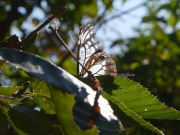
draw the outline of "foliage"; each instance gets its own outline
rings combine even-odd
[[[32,98],[35,103],[38,105],[31,108],[28,108],[31,112],[30,115],[34,115],[35,112],[38,116],[34,118],[27,121],[23,118],[22,123],[33,123],[33,119],[37,120],[40,119],[44,120],[48,119],[47,122],[49,128],[46,128],[46,131],[42,131],[42,134],[50,133],[54,134],[53,129],[59,127],[57,132],[62,132],[65,134],[97,134],[97,129],[94,127],[88,130],[88,120],[91,115],[92,104],[94,101],[94,97],[96,92],[73,76],[62,69],[47,61],[35,55],[26,52],[13,49],[1,48],[0,51],[0,55],[2,60],[7,61],[11,65],[24,71],[30,76],[29,80],[31,80],[30,86],[26,83],[21,87],[12,87],[5,88],[1,87],[1,93],[5,95],[2,96],[1,104],[3,108],[1,110],[3,114],[7,117],[9,117],[8,121],[16,131],[20,134],[33,134],[37,131],[40,135],[42,130],[35,129],[39,126],[31,126],[30,124],[28,129],[19,125],[15,125],[18,123],[18,119],[8,115],[8,112],[19,106],[20,103],[19,98],[21,99]],[[99,134],[105,134],[110,131],[113,134],[121,134],[124,130],[118,120],[114,115],[107,101],[101,97],[99,100],[100,107],[102,112],[99,118],[95,124],[100,132]],[[23,113],[27,111],[26,107],[25,108],[21,107],[19,114],[16,114],[16,117],[21,117],[21,113]],[[53,120],[49,119],[47,115],[51,115],[55,117]],[[41,81],[35,80],[32,77],[46,81],[46,83]],[[39,107],[40,112],[35,111],[34,107]],[[11,103],[11,100],[16,101],[15,104]],[[21,106],[27,106],[23,102]],[[48,84],[52,84],[54,87],[49,86]],[[11,99],[11,95],[16,98]],[[58,122],[54,123],[55,119],[56,121]],[[7,93],[6,91],[10,91]],[[7,103],[6,98],[8,101]]]
[[[114,56],[117,66],[118,72],[124,73],[129,72],[134,73],[133,81],[123,78],[115,77],[117,78],[105,77],[99,78],[104,89],[103,95],[109,102],[108,107],[102,103],[101,117],[95,124],[101,133],[118,134],[112,131],[118,127],[123,131],[122,124],[118,125],[116,120],[116,124],[108,122],[105,116],[107,111],[112,112],[106,108],[112,108],[114,112],[109,114],[119,119],[124,126],[127,132],[131,134],[151,134],[156,133],[161,134],[161,131],[168,135],[176,135],[180,134],[179,125],[179,112],[172,108],[165,106],[167,105],[180,109],[180,102],[179,94],[180,82],[178,74],[180,70],[179,61],[180,56],[179,39],[179,6],[178,1],[172,0],[170,2],[164,3],[160,1],[149,1],[142,4],[147,11],[147,15],[143,17],[139,27],[135,29],[138,35],[124,39],[120,38],[112,42],[111,47],[120,46],[122,51],[121,55]],[[85,103],[83,99],[89,95],[91,100],[93,100],[93,95],[90,88],[79,80],[77,84],[72,79],[66,79],[61,77],[62,69],[59,68],[53,72],[54,66],[43,59],[32,54],[35,54],[52,61],[56,64],[72,74],[76,72],[74,61],[69,57],[63,47],[57,47],[58,43],[51,31],[45,28],[39,34],[34,36],[26,42],[21,41],[27,48],[32,47],[28,50],[31,54],[14,50],[0,49],[1,54],[0,69],[1,69],[0,82],[7,87],[1,86],[0,91],[1,96],[0,99],[0,117],[2,121],[0,131],[3,134],[12,131],[11,128],[15,129],[18,134],[34,134],[38,132],[40,134],[61,134],[62,132],[68,134],[68,129],[74,129],[74,134],[82,132],[82,134],[97,133],[96,127],[90,130],[84,131],[88,127],[83,127],[88,120],[92,106],[91,102]],[[123,12],[109,18],[105,16],[114,10],[113,1],[102,1],[101,4],[105,10],[103,12],[96,1],[44,1],[40,0],[36,1],[25,1],[19,0],[15,2],[11,1],[4,1],[0,3],[0,9],[1,13],[0,20],[0,41],[10,37],[10,30],[14,27],[21,31],[22,39],[32,31],[27,28],[21,26],[29,21],[32,23],[32,30],[45,20],[40,18],[32,18],[30,15],[35,7],[41,9],[47,17],[55,12],[62,6],[67,5],[68,9],[58,18],[54,20],[59,28],[60,35],[73,48],[76,40],[71,44],[72,38],[76,39],[76,35],[80,24],[86,22],[92,17],[98,28],[114,19],[131,12]],[[76,92],[78,86],[81,86],[85,92]],[[74,90],[69,93],[76,95],[79,99],[67,93],[70,88]],[[34,66],[33,61],[39,62],[40,67]],[[63,70],[64,76],[72,78],[69,74]],[[43,68],[47,66],[46,73],[41,73]],[[26,13],[20,12],[19,9],[25,9]],[[64,125],[68,117],[68,126]],[[15,45],[10,47],[20,49]],[[128,50],[122,50],[125,45]],[[40,111],[34,110],[38,106]],[[139,85],[142,84],[150,90]],[[61,110],[67,112],[61,114]],[[129,1],[123,0],[124,4]],[[78,117],[83,116],[83,120]],[[11,61],[15,59],[16,63]],[[52,87],[51,85],[58,87],[56,88]],[[68,100],[69,103],[63,102]],[[12,126],[8,129],[9,124]],[[22,62],[26,59],[26,63]],[[9,60],[9,64],[5,63]],[[102,98],[100,102],[105,100]],[[112,125],[115,125],[114,129]],[[39,81],[44,80],[45,82]]]
[[[147,4],[147,15],[142,18],[142,22],[139,28],[136,29],[140,36],[130,38],[125,40],[123,39],[119,39],[112,44],[115,46],[119,45],[121,46],[125,44],[128,48],[128,52],[124,52],[123,58],[116,56],[117,60],[116,62],[120,73],[121,72],[132,72],[137,76],[133,77],[133,81],[139,82],[149,89],[154,95],[158,96],[161,102],[165,102],[168,106],[172,106],[180,110],[180,104],[179,91],[180,87],[179,74],[180,70],[179,65],[180,61],[179,32],[179,19],[178,21],[180,8],[179,6],[178,1],[171,0],[169,3],[160,4],[159,2],[153,1]],[[179,123],[178,121],[171,121],[151,120],[151,122],[159,127],[164,130],[165,134],[170,134],[179,135],[180,131],[177,127],[178,127]],[[135,132],[140,132],[143,134],[148,133],[142,130],[138,131],[136,128]]]

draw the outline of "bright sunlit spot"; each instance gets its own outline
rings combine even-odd
[[[18,12],[22,14],[23,15],[25,15],[27,12],[25,8],[21,6],[19,7],[18,8]]]

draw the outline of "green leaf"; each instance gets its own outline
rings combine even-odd
[[[114,92],[111,90],[118,90],[120,86],[114,83],[113,85],[114,79],[113,77],[98,77],[98,78],[100,81],[104,91],[102,94],[103,96],[104,97],[110,101],[111,105],[111,106],[115,112],[115,115],[121,120],[123,124],[126,128],[129,127],[135,126],[139,127],[141,126],[145,128],[149,129],[155,132],[160,133],[160,131],[156,129],[158,128],[153,127],[150,123],[142,119],[142,117],[137,115],[136,113],[126,107],[125,104],[117,99],[116,98],[112,92]],[[108,83],[105,82],[109,81],[108,82]]]
[[[114,83],[119,86],[118,90],[113,90],[112,92],[116,99],[117,99],[121,102],[129,109],[137,114],[143,118],[156,119],[162,119],[167,120],[180,119],[180,112],[172,108],[170,108],[164,105],[163,103],[159,102],[157,98],[151,94],[150,93],[147,89],[143,87],[138,83],[132,81],[126,78],[122,78],[119,77],[115,78]]]
[[[117,111],[119,112],[116,113],[120,113],[116,115],[118,116],[119,114],[119,117],[122,121],[122,123],[127,123],[127,121],[129,125],[137,126],[141,126],[150,130],[159,134],[163,135],[163,133],[155,127],[148,122],[143,119],[142,118],[142,117],[138,115],[134,112],[126,107],[123,102],[120,101],[114,97],[104,92],[103,91],[103,96],[107,99],[111,101],[111,102],[119,107],[119,109],[122,109]],[[118,109],[113,107],[114,110],[116,110]],[[120,112],[122,111],[125,113]],[[129,117],[131,118],[128,118]]]
[[[24,94],[24,93],[27,89],[29,87],[30,83],[28,80],[27,82],[23,83],[22,87],[23,85],[23,88],[22,88],[16,93],[12,95],[13,97],[18,98],[22,98],[22,94]]]
[[[48,135],[51,130],[49,123],[46,119],[44,119],[40,113],[40,112],[37,111],[26,107],[24,106],[18,106],[10,107],[0,106],[0,108],[10,124],[17,132],[17,133],[22,135],[37,134],[38,132],[38,135]]]
[[[24,89],[24,87],[22,86],[16,86],[4,87],[0,86],[0,94],[6,96],[10,96],[14,93],[22,89]]]
[[[50,93],[48,85],[44,82],[36,79],[33,79],[35,80],[31,82],[31,84],[32,82],[31,87],[33,91],[33,94],[37,95],[34,97],[33,98],[38,106],[45,111],[46,114],[55,114],[55,111],[52,103],[50,99]]]
[[[22,105],[22,103],[17,100],[15,100],[11,97],[2,97],[0,98],[2,102],[1,103],[0,102],[1,105],[5,104],[4,103],[9,103],[4,106],[7,106],[8,108],[9,104],[16,105]],[[3,103],[3,104],[1,104],[2,103]]]
[[[175,27],[178,21],[177,17],[171,12],[169,12],[170,16],[167,21],[170,26],[172,26],[172,28],[176,28]]]
[[[157,132],[162,133],[161,132],[147,122],[146,122],[141,118],[156,119],[161,119],[171,120],[180,119],[180,112],[172,108],[166,107],[163,103],[159,102],[157,98],[151,94],[150,93],[147,89],[143,87],[138,83],[132,81],[126,78],[124,78],[116,77],[113,81],[113,77],[105,77],[107,78],[99,77],[100,81],[104,83],[101,83],[104,90],[108,93],[103,93],[103,97],[104,96],[114,104],[114,107],[112,106],[115,111],[116,111],[115,114],[119,115],[119,117],[122,121],[122,123],[126,123],[127,121],[128,120],[129,125],[138,125],[138,123],[142,126],[153,131],[159,133]],[[127,119],[127,116],[131,117],[133,119]],[[113,82],[114,81],[114,85],[109,85]],[[105,83],[108,79],[108,84]],[[111,96],[109,95],[113,95],[113,97]]]
[[[19,43],[18,46],[21,46],[22,50],[28,50],[34,43],[37,38],[39,33],[36,33],[36,34],[32,36],[32,37],[28,39],[28,37],[26,40],[26,37],[23,41],[22,39],[22,42]]]
[[[73,116],[75,121],[80,127],[82,130],[88,129],[88,121],[91,115],[91,111],[94,101],[94,99],[96,92],[91,89],[93,88],[91,88],[76,78],[62,69],[47,61],[35,55],[26,52],[13,49],[9,49],[5,48],[4,49],[0,49],[0,55],[2,60],[8,60],[11,65],[17,68],[19,68],[23,70],[31,76],[43,80],[47,83],[49,83],[58,88],[62,91],[65,92],[71,93],[75,95],[76,95],[76,103],[74,107],[73,108]],[[100,96],[99,100],[99,105],[101,110],[101,114],[97,120],[95,121],[95,125],[96,125],[100,133],[99,134],[105,135],[110,133],[114,135],[120,134],[122,132],[123,135],[124,131],[124,130],[121,124],[116,116],[114,115],[112,110],[109,104],[105,99]]]
[[[3,66],[6,62],[2,60],[0,60],[0,69],[4,69]]]
[[[146,16],[142,18],[142,22],[144,23],[148,22],[146,23],[153,21],[157,21],[156,18],[157,17],[148,16]]]
[[[79,128],[74,121],[72,113],[73,107],[75,103],[74,95],[68,94],[69,93],[64,93],[58,90],[52,88],[50,89],[51,99],[55,107],[56,113],[63,130],[65,134],[70,135],[86,135],[97,134],[97,130],[94,126],[93,128],[89,130],[83,131]]]
[[[5,107],[10,108],[10,104],[8,102],[4,101],[1,99],[0,100],[0,105]]]

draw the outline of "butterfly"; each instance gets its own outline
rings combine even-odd
[[[80,32],[79,30],[77,49],[77,58],[82,65],[94,76],[108,75],[112,76],[116,76],[117,74],[116,65],[115,63],[109,55],[105,52],[103,50],[99,43],[100,42],[95,42],[94,39],[95,33],[96,33],[91,20],[85,25],[80,27]],[[88,77],[89,74],[88,73],[80,64],[77,64],[78,75],[83,78]]]
[[[80,29],[78,37],[77,52],[77,61],[78,59],[77,65],[78,75],[83,78],[88,77],[91,82],[93,83],[92,87],[96,92],[96,94],[93,107],[92,108],[92,113],[88,122],[88,126],[91,128],[93,125],[96,119],[99,117],[100,113],[100,108],[98,102],[99,97],[101,94],[102,90],[99,80],[98,80],[93,76],[107,75],[116,76],[117,74],[116,65],[115,63],[107,53],[103,51],[102,47],[99,44],[99,42],[95,42],[93,38],[94,38],[95,34],[95,30],[92,24],[91,20],[85,25],[80,27]]]

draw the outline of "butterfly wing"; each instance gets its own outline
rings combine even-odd
[[[102,51],[103,52],[98,52],[93,54],[85,65],[85,67],[93,74],[91,75],[98,76],[105,75],[116,76],[117,74],[116,65],[115,63],[107,53]],[[87,77],[88,75],[88,74],[83,68],[80,75],[83,77]]]
[[[92,54],[96,52],[99,48],[99,46],[97,42],[96,44],[93,40],[93,38],[95,34],[95,30],[91,23],[91,21],[88,22],[88,23],[80,28],[80,30],[78,38],[77,53],[78,53],[77,57],[80,63],[85,66],[85,62],[86,64],[89,58],[90,58]],[[81,76],[80,73],[82,69],[82,66],[78,64],[77,63],[77,67],[79,75]]]
[[[115,63],[107,53],[103,51],[101,45],[100,47],[99,42],[94,42],[93,37],[94,39],[95,34],[95,30],[90,20],[86,25],[81,27],[80,30],[78,40],[77,51],[78,49],[78,58],[79,62],[91,72],[94,76],[107,75],[116,76],[117,72]],[[88,76],[88,73],[84,70],[80,64],[77,64],[77,67],[79,76],[83,77],[83,78]]]

